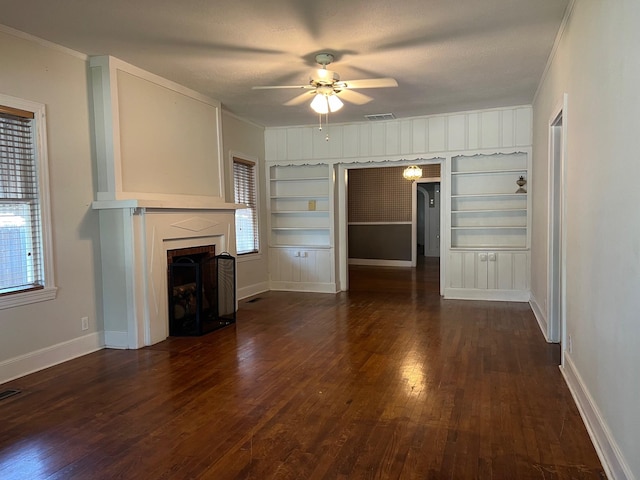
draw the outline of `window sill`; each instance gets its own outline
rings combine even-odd
[[[236,260],[237,258],[237,263],[241,263],[251,261],[256,261],[262,259],[262,253],[258,252],[259,253],[254,253],[241,255],[237,255]]]
[[[41,289],[25,292],[6,295],[0,297],[0,309],[5,309],[55,299],[57,292],[57,287],[46,287]]]

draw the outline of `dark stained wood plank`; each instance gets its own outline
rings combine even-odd
[[[430,258],[416,269],[357,267],[350,268],[350,291],[335,295],[269,291],[253,302],[241,301],[237,324],[198,338],[173,338],[138,351],[103,350],[2,385],[23,390],[22,394],[0,401],[0,478],[5,479],[290,479],[603,479],[604,473],[558,367],[559,346],[545,344],[528,304],[442,300],[438,294],[439,265]]]

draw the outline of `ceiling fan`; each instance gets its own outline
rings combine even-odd
[[[301,104],[312,98],[311,106],[317,113],[322,114],[339,110],[343,105],[340,99],[358,105],[363,105],[374,99],[353,89],[397,87],[397,81],[392,78],[382,78],[341,81],[338,73],[327,69],[326,66],[333,62],[334,56],[329,53],[318,53],[315,58],[316,62],[322,67],[312,71],[307,85],[300,85],[253,86],[253,89],[305,89],[305,92],[284,103],[285,106],[292,106]]]

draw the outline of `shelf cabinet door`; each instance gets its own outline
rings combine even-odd
[[[299,248],[271,248],[271,279],[280,282],[332,282],[331,267],[331,251],[328,249],[318,250]]]
[[[449,255],[449,261],[447,267],[447,287],[460,294],[463,289],[469,291],[469,298],[482,298],[482,294],[474,294],[470,291],[484,291],[491,290],[507,292],[526,292],[528,288],[528,251],[513,252],[503,251],[496,252],[488,251],[452,251]]]
[[[270,276],[273,288],[279,290],[324,291],[330,291],[332,284],[335,292],[333,268],[333,249],[311,249],[299,247],[301,248],[270,248]]]

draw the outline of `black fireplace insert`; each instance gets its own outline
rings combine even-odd
[[[235,275],[235,258],[227,253],[215,256],[215,245],[169,250],[167,256],[168,269],[169,331],[170,336],[199,336],[235,323],[236,318]]]

